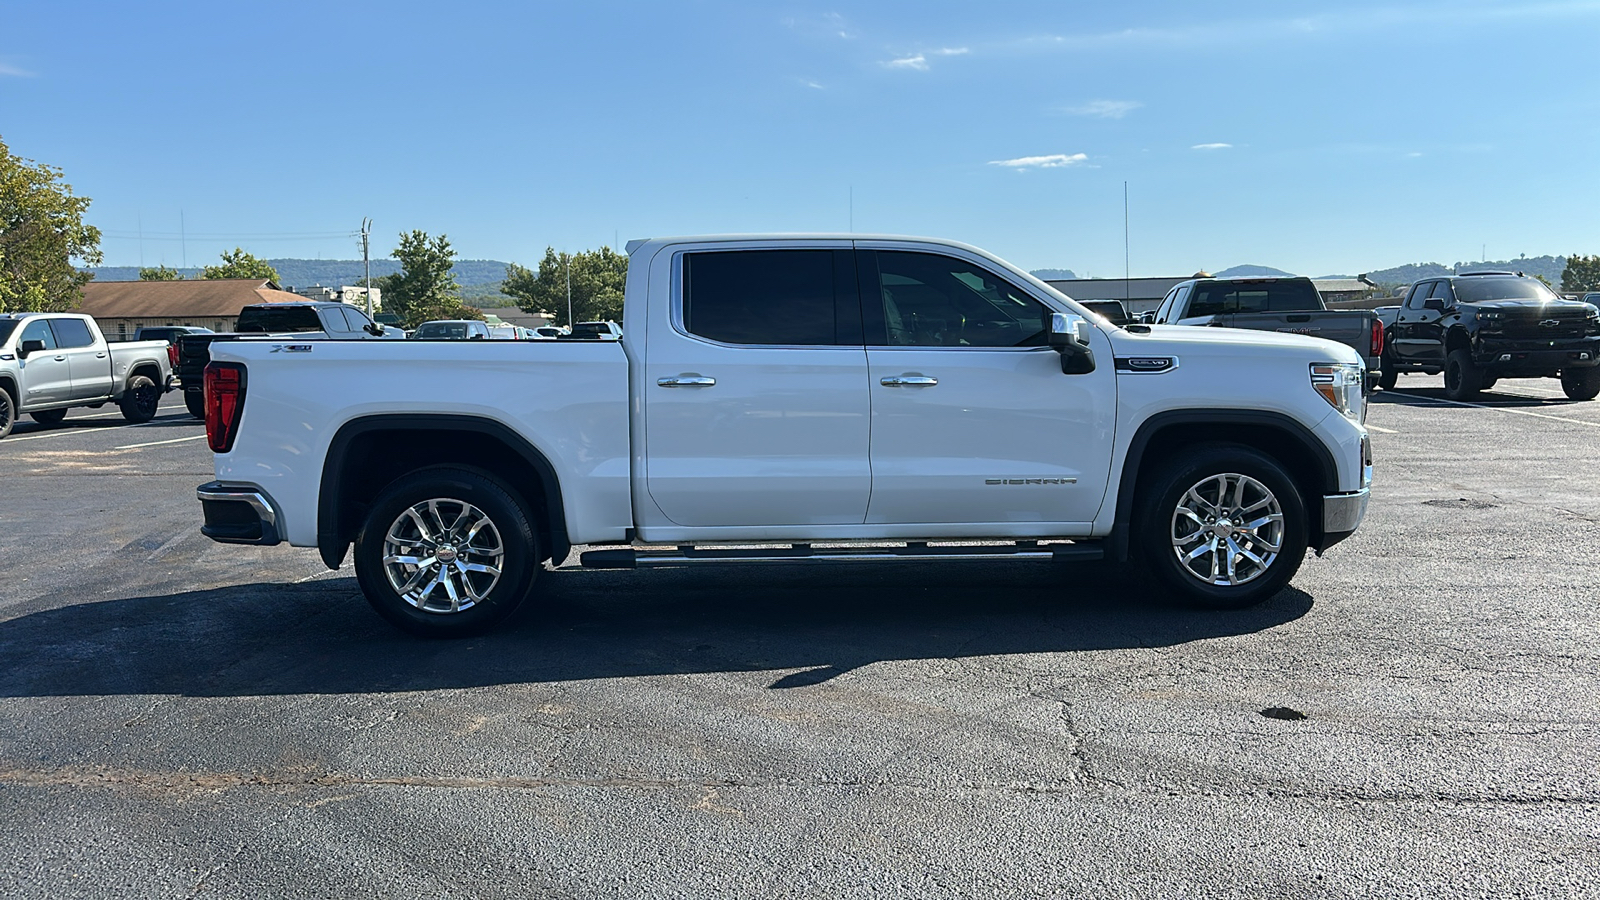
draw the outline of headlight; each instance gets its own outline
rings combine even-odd
[[[1334,364],[1330,363],[1315,363],[1310,366],[1311,387],[1344,416],[1354,422],[1361,423],[1364,418],[1364,365],[1359,363]]]

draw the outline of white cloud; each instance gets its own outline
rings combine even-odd
[[[908,69],[920,71],[928,71],[929,65],[925,56],[921,53],[910,56],[902,57],[880,63],[886,68],[895,69]]]
[[[1142,107],[1142,103],[1137,101],[1119,100],[1094,100],[1082,105],[1073,107],[1064,107],[1061,111],[1069,114],[1104,118],[1122,118],[1135,109]]]
[[[970,48],[964,47],[955,47],[951,48],[941,48],[898,57],[879,63],[886,68],[895,69],[906,69],[920,71],[926,71],[930,70],[929,55],[942,57],[961,56],[970,54]]]
[[[1211,150],[1231,149],[1233,145],[1229,143],[1214,142],[1216,143],[1205,143],[1193,145],[1191,149],[1204,151]]]
[[[1031,168],[1056,168],[1080,165],[1086,162],[1088,158],[1083,152],[1073,154],[1058,154],[1023,157],[1006,160],[999,160],[991,161],[987,164],[1007,167],[1020,171]]]
[[[819,90],[825,90],[825,86],[819,82],[809,79],[802,78],[797,81],[802,85],[809,88]]]
[[[0,76],[25,77],[34,77],[35,73],[23,69],[0,60]]]

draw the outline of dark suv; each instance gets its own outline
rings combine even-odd
[[[1455,400],[1469,399],[1501,378],[1559,377],[1565,394],[1573,400],[1590,400],[1600,394],[1600,309],[1591,304],[1563,299],[1541,281],[1513,272],[1478,272],[1421,280],[1412,285],[1402,306],[1378,311],[1388,327],[1380,387],[1391,388],[1399,372],[1445,373],[1445,396]]]

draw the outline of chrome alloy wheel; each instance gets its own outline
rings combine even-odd
[[[1171,518],[1171,544],[1181,567],[1193,577],[1208,585],[1233,586],[1249,583],[1265,573],[1281,551],[1285,530],[1282,508],[1276,496],[1264,483],[1243,474],[1226,473],[1209,476],[1188,489],[1179,501]]]
[[[499,530],[482,510],[461,500],[438,498],[416,503],[402,512],[390,526],[385,537],[383,563],[389,584],[405,602],[422,612],[445,614],[461,612],[484,600],[499,581],[505,549]]]

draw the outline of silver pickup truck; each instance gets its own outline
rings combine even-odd
[[[1199,278],[1179,283],[1170,290],[1156,312],[1145,314],[1145,323],[1211,326],[1307,335],[1334,341],[1355,349],[1365,360],[1369,383],[1376,384],[1382,365],[1385,329],[1372,312],[1365,310],[1329,310],[1309,277],[1248,277],[1244,278]]]
[[[26,413],[46,427],[60,423],[72,407],[99,407],[109,402],[117,403],[128,422],[145,422],[154,417],[160,397],[171,385],[171,359],[166,341],[107,342],[93,319],[87,315],[60,313],[0,313],[0,439],[10,434],[18,415]]]

